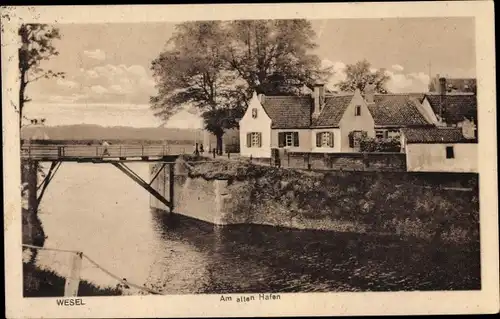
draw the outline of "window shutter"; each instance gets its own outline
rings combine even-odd
[[[334,146],[334,134],[333,132],[329,132],[329,146],[333,148]]]
[[[285,145],[285,133],[283,132],[279,132],[278,135],[278,146],[280,147],[284,147]]]
[[[349,147],[352,148],[354,147],[354,135],[352,131],[350,134],[349,132]]]
[[[321,147],[321,141],[322,143],[321,137],[322,139],[322,133],[317,133],[316,136],[316,145],[317,147]]]
[[[258,133],[258,147],[262,147],[262,133]]]
[[[293,132],[293,142],[295,147],[298,147],[299,145],[299,133],[297,132]]]
[[[247,147],[251,147],[251,133],[247,133]]]

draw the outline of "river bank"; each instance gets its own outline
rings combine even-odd
[[[244,160],[236,161],[200,159],[192,156],[184,156],[177,161],[174,186],[174,204],[176,213],[220,225],[243,224],[267,225],[297,229],[307,229],[376,234],[393,234],[405,237],[413,237],[429,241],[466,244],[479,242],[478,174],[413,174],[405,172],[364,172],[312,171],[288,169],[257,165]],[[168,199],[169,185],[167,174],[160,174],[153,186]],[[153,198],[151,202],[152,206],[161,210],[162,206]],[[158,167],[153,165],[152,174]]]
[[[58,275],[53,271],[41,269],[33,264],[31,263],[23,263],[23,297],[60,297],[64,296],[65,278]],[[79,283],[78,296],[115,296],[122,295],[122,291],[117,288],[101,288],[84,280]]]

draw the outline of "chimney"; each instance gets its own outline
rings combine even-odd
[[[367,103],[368,104],[374,104],[375,85],[371,82],[369,82],[369,83],[365,85],[364,92],[365,100]]]
[[[263,104],[264,104],[265,100],[265,94],[259,94],[258,97],[260,103]]]
[[[444,95],[444,93],[445,95],[447,90],[446,83],[446,78],[442,77],[440,78],[439,79],[439,93]]]
[[[445,123],[443,116],[444,116],[445,110],[445,97],[447,88],[446,87],[446,78],[442,77],[440,77],[439,80],[439,86],[440,102],[439,115],[441,119],[442,122]]]
[[[324,105],[325,95],[325,89],[324,84],[320,83],[318,83],[314,85],[313,95],[314,105],[313,115],[319,115]]]

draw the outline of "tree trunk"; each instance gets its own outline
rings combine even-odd
[[[218,133],[220,134],[216,134],[216,151],[218,155],[222,155],[223,147],[223,134],[225,133]]]
[[[19,128],[20,130],[22,126],[23,116],[23,112],[25,100],[25,91],[27,84],[27,82],[25,80],[25,72],[21,71],[22,72],[21,77],[20,87],[19,94],[19,110],[18,108],[19,114]]]
[[[19,93],[19,110],[18,108],[19,114],[19,128],[20,130],[22,126],[23,114],[24,102],[25,84],[21,83]]]

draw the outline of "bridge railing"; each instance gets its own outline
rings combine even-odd
[[[35,145],[23,145],[21,148],[21,158],[52,158],[56,159],[63,158],[89,158],[122,157],[126,158],[135,157],[160,157],[162,156],[184,154],[188,151],[185,146],[173,145],[142,145],[138,144],[126,145],[113,145],[109,146],[95,145]]]

